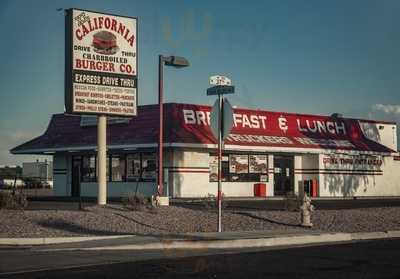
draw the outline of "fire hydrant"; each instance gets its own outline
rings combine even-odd
[[[301,218],[302,222],[301,226],[306,227],[312,227],[313,225],[311,222],[311,212],[314,211],[314,207],[311,203],[311,199],[305,194],[303,198],[303,202],[300,208],[301,212]]]

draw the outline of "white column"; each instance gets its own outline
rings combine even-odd
[[[271,197],[274,196],[274,157],[272,154],[268,154],[268,175],[267,192],[267,197]]]
[[[298,195],[301,191],[299,189],[301,181],[302,183],[303,178],[302,174],[296,174],[296,169],[303,169],[303,155],[295,155],[294,158],[294,193]]]
[[[98,118],[98,150],[97,154],[98,166],[98,205],[105,205],[107,200],[107,191],[106,162],[107,158],[106,137],[107,117],[101,114]]]

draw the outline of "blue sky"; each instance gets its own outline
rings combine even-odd
[[[191,67],[179,70],[170,68],[165,70],[165,101],[212,104],[214,100],[205,94],[209,75],[222,74],[229,76],[236,86],[236,94],[230,97],[231,103],[238,106],[271,110],[321,114],[341,113],[346,116],[400,121],[400,16],[400,1],[394,0],[371,1],[367,0],[307,1],[151,1],[108,1],[104,0],[90,1],[35,1],[1,0],[0,5],[0,33],[2,37],[0,48],[0,132],[0,164],[15,164],[33,157],[11,156],[8,150],[16,145],[43,133],[52,114],[64,111],[64,13],[56,9],[79,8],[138,17],[139,31],[138,37],[139,49],[139,104],[155,103],[157,99],[157,54],[172,54],[184,56],[190,60]]]

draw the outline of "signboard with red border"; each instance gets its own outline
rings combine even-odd
[[[137,18],[106,14],[76,9],[68,9],[66,16],[66,63],[65,103],[67,113],[84,114],[96,114],[116,116],[135,116],[137,112]]]
[[[349,118],[339,118],[328,116],[301,114],[235,108],[233,114],[233,126],[232,130],[225,140],[225,145],[260,146],[264,146],[284,148],[311,148],[318,149],[351,150],[375,152],[391,153],[395,151],[366,137],[360,125],[360,120]],[[211,132],[211,107],[207,106],[186,104],[174,104],[174,108],[171,112],[171,123],[174,123],[171,133],[176,137],[171,140],[177,140],[188,143],[216,144],[216,141]]]

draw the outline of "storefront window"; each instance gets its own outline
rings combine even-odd
[[[214,155],[210,155],[209,165],[210,177],[210,182],[217,182],[218,180],[218,156]],[[221,181],[228,181],[229,175],[229,157],[227,156],[222,156],[221,165],[222,172],[221,175]]]
[[[247,175],[249,171],[249,164],[248,155],[236,154],[230,154],[229,157],[229,167],[230,181],[248,181],[248,177]]]
[[[114,154],[107,156],[106,165],[106,176],[108,181],[118,182],[127,181],[146,181],[151,182],[156,180],[157,170],[157,160],[156,153],[144,152],[146,153],[122,154]],[[87,156],[82,156],[82,170],[81,172],[82,182],[96,182],[98,173],[97,168],[98,161],[95,155],[91,155]]]
[[[156,171],[157,165],[156,154],[154,153],[142,153],[142,179],[145,181],[154,181],[156,178]]]
[[[82,178],[82,182],[95,182],[96,180],[96,157],[93,155],[89,156],[83,156],[82,159],[82,175],[81,173]]]
[[[138,153],[134,154],[131,154],[127,155],[126,159],[127,161],[127,180],[130,181],[136,181],[140,180],[141,176],[141,165],[140,154]]]
[[[116,181],[116,182],[125,180],[125,156],[121,155],[112,155],[111,158],[111,181]]]
[[[253,181],[267,182],[268,180],[268,164],[267,155],[261,155],[257,154],[259,155],[249,155],[249,179]]]
[[[268,180],[267,155],[263,154],[223,154],[221,163],[222,165],[222,181],[235,182],[267,182]],[[210,154],[209,161],[210,178],[210,182],[218,182],[218,157],[214,154]]]

